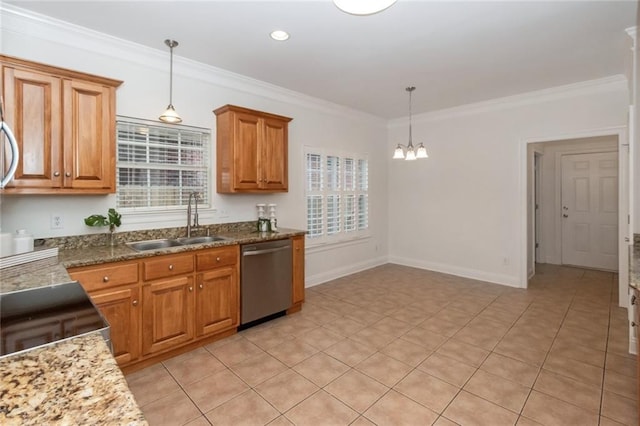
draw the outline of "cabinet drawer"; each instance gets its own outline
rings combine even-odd
[[[196,260],[197,270],[199,271],[211,269],[223,266],[235,265],[238,260],[238,245],[234,246],[208,250],[204,252],[196,254]]]
[[[86,291],[93,291],[128,284],[133,284],[138,282],[138,263],[129,263],[127,264],[104,264],[97,267],[90,267],[86,269],[70,270],[69,273],[72,279],[79,281]]]
[[[187,254],[183,255],[179,255],[162,257],[158,257],[151,260],[144,261],[143,279],[146,281],[188,273],[194,271],[194,258],[193,254]]]

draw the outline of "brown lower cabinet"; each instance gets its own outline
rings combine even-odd
[[[111,338],[115,357],[119,365],[126,371],[132,371],[191,348],[234,333],[240,322],[240,299],[239,282],[240,250],[238,244],[175,254],[161,255],[131,261],[115,262],[69,269],[70,276],[82,284],[111,326]],[[304,300],[304,236],[292,237],[293,247],[293,294],[290,312],[299,310]]]
[[[197,274],[196,305],[195,315],[196,329],[196,336],[200,337],[214,334],[237,326],[239,322],[239,290],[237,272],[236,268],[230,267],[225,267]]]
[[[131,362],[139,358],[140,350],[140,290],[136,284],[135,286],[126,286],[113,289],[95,291],[91,293],[91,298],[101,312],[110,324],[110,333],[114,356],[119,364],[123,365]]]
[[[148,355],[167,350],[194,339],[194,323],[193,319],[194,292],[192,275],[165,279],[143,284],[143,307],[142,318],[143,324],[142,341],[143,355]]]
[[[305,270],[304,266],[305,258],[305,236],[297,236],[292,238],[292,253],[293,257],[292,266],[293,271],[292,304],[291,312],[300,309],[305,297],[304,293],[305,289]]]

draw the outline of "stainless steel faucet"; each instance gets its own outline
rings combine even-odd
[[[196,228],[199,227],[198,216],[198,199],[201,195],[199,193],[194,191],[189,194],[187,212],[187,225],[186,234],[187,238],[191,238],[191,233],[192,227]],[[193,219],[193,224],[191,219],[192,215],[191,214],[191,203],[193,197],[195,200],[195,213]]]

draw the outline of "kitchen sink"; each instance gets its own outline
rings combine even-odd
[[[158,239],[156,240],[150,240],[135,242],[126,243],[128,246],[137,251],[144,251],[161,249],[185,245],[177,240],[171,239]]]
[[[134,250],[139,251],[146,251],[162,249],[173,247],[208,243],[227,240],[226,238],[217,236],[201,236],[197,237],[184,237],[173,239],[159,239],[125,243]]]
[[[204,243],[208,243],[225,240],[225,238],[217,236],[199,236],[197,237],[186,237],[178,238],[177,241],[184,245],[200,244]]]

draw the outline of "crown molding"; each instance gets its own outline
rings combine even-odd
[[[74,24],[4,3],[0,2],[0,31],[37,38],[86,51],[99,52],[103,55],[153,69],[162,72],[167,72],[167,54],[165,49],[155,49]],[[385,128],[387,123],[386,119],[341,105],[307,95],[259,80],[179,56],[174,54],[174,75],[193,79],[245,93],[295,105],[326,114],[342,117],[346,114],[352,118]],[[54,65],[64,67],[65,63],[59,63]]]
[[[628,91],[628,85],[627,78],[623,75],[612,76],[544,89],[465,105],[419,114],[412,117],[414,123],[432,122],[457,117],[473,115],[482,113],[502,110],[516,107],[536,104],[579,96],[618,91]],[[388,129],[404,126],[408,125],[408,116],[388,121]]]

